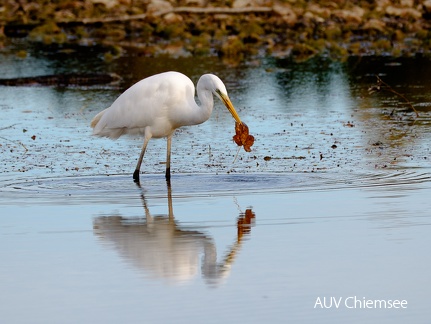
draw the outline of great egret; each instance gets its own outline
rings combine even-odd
[[[148,142],[152,138],[160,138],[167,137],[166,180],[170,181],[170,160],[172,136],[175,130],[180,127],[200,124],[209,119],[214,106],[213,95],[219,98],[225,105],[238,124],[242,123],[232,103],[228,96],[226,88],[222,81],[214,74],[205,74],[201,76],[197,84],[197,93],[201,106],[195,102],[195,88],[193,82],[184,74],[177,72],[165,72],[148,77],[134,84],[116,99],[110,107],[98,113],[91,122],[94,135],[116,139],[124,134],[144,135],[144,141],[142,149],[133,177],[135,182],[139,182],[139,172]]]

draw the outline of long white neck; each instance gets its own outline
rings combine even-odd
[[[199,106],[195,101],[194,97],[190,103],[188,114],[182,116],[183,118],[185,117],[183,124],[184,126],[189,125],[195,125],[203,123],[209,119],[213,110],[214,104],[213,94],[212,91],[207,89],[203,84],[202,80],[200,78],[197,85],[197,95],[201,104]]]
[[[212,91],[208,90],[209,89],[204,88],[200,82],[198,82],[197,87],[197,94],[200,102],[200,106],[199,106],[201,114],[202,121],[200,122],[203,122],[209,119],[213,110],[214,104],[214,97]]]

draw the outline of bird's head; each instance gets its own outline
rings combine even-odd
[[[226,87],[222,81],[216,75],[212,74],[204,74],[201,78],[204,82],[205,88],[213,93],[217,97],[222,101],[233,117],[238,123],[242,123],[239,116],[234,107],[227,93]]]

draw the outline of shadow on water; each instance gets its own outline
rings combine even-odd
[[[201,228],[195,229],[189,226],[185,226],[175,220],[172,201],[172,190],[169,184],[167,188],[168,206],[168,214],[152,215],[142,189],[141,197],[145,217],[124,217],[117,213],[110,216],[99,216],[94,219],[94,233],[105,244],[116,251],[125,260],[139,270],[151,277],[164,280],[170,283],[184,283],[196,276],[198,272],[199,256],[203,253],[201,264],[201,273],[206,282],[213,287],[217,286],[227,277],[246,236],[250,234],[252,226],[255,220],[255,215],[251,208],[247,209],[237,217],[237,229],[234,242],[219,262],[217,256],[217,247],[212,237],[203,232]]]

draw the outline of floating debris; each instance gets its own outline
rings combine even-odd
[[[85,86],[102,85],[113,84],[118,83],[121,79],[121,77],[114,73],[110,73],[108,74],[69,74],[49,75],[29,77],[10,78],[4,79],[0,79],[0,85],[5,86],[56,86],[60,87],[75,86]]]

